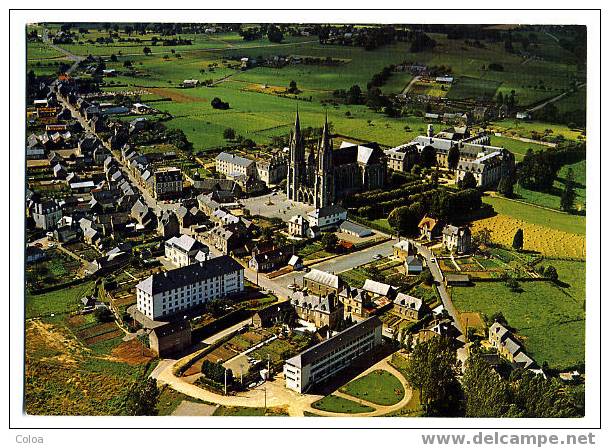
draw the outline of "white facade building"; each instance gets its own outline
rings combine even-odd
[[[329,227],[336,226],[347,219],[347,212],[344,208],[334,205],[322,207],[308,213],[307,218],[311,227],[319,227],[321,230]]]
[[[208,260],[210,251],[207,246],[188,235],[183,234],[179,237],[173,237],[165,242],[165,257],[169,259],[175,265],[179,267],[183,267],[194,263]]]
[[[353,361],[368,353],[382,343],[382,323],[377,316],[373,316],[351,327],[287,360],[284,366],[283,371],[287,387],[300,393],[306,392],[309,388],[335,374],[345,368],[350,366]]]
[[[165,272],[152,275],[142,281],[136,285],[137,309],[152,320],[185,311],[213,300],[244,291],[244,268],[231,257],[226,255]]]

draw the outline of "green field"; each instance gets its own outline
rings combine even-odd
[[[586,160],[577,163],[563,166],[559,172],[554,184],[551,192],[539,192],[526,189],[517,184],[514,189],[515,197],[530,203],[559,210],[561,195],[564,189],[565,183],[565,177],[569,168],[572,168],[574,175],[576,198],[574,204],[576,210],[580,211],[586,209]]]
[[[356,379],[341,388],[340,391],[357,398],[377,404],[387,406],[396,404],[403,398],[405,393],[404,388],[399,380],[395,376],[388,372],[383,370],[376,370],[362,377]]]
[[[75,310],[81,305],[80,299],[86,295],[91,294],[94,284],[90,281],[84,283],[50,292],[37,295],[26,293],[25,302],[25,315],[26,319],[37,317],[46,317],[52,314],[65,314]]]
[[[311,404],[313,408],[329,412],[351,414],[365,413],[374,411],[375,409],[369,406],[362,405],[354,401],[350,400],[334,395],[329,395]]]
[[[577,216],[545,209],[524,203],[499,197],[483,196],[483,203],[492,205],[496,213],[524,221],[533,224],[570,233],[581,235],[586,235],[586,218],[582,216]]]
[[[502,83],[498,81],[474,78],[465,76],[455,79],[447,95],[447,98],[452,99],[468,99],[489,100],[494,98],[497,90]]]
[[[532,149],[534,151],[543,151],[548,149],[548,146],[543,145],[529,142],[525,142],[511,138],[502,136],[496,136],[492,134],[490,138],[491,140],[491,145],[503,147],[512,152],[515,156],[516,161],[521,161],[524,157],[528,150],[528,149]]]
[[[579,136],[583,137],[583,133],[581,130],[571,129],[564,125],[540,122],[531,122],[513,119],[504,119],[493,123],[492,126],[495,130],[504,134],[508,133],[527,138],[531,138],[533,132],[543,135],[547,129],[551,131],[548,138],[552,138],[560,135],[564,137],[565,139],[577,141]]]
[[[518,336],[523,337],[526,350],[540,366],[545,360],[551,368],[566,368],[584,362],[585,346],[585,263],[559,260],[543,260],[542,265],[553,265],[557,270],[561,284],[557,285],[550,282],[522,282],[520,285],[524,292],[514,293],[502,282],[481,282],[472,287],[456,287],[451,289],[452,301],[461,312],[480,312],[489,316],[496,312],[502,312],[510,325],[518,330]]]

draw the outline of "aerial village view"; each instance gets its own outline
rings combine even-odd
[[[586,120],[587,31],[585,26],[251,23],[69,23],[31,23],[26,27],[25,342],[24,412],[29,415],[379,417],[581,417],[585,416]]]

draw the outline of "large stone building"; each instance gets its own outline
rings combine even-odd
[[[343,305],[335,294],[329,294],[324,296],[316,295],[311,295],[304,291],[297,291],[292,294],[291,303],[294,308],[299,318],[312,323],[318,328],[327,326],[330,329],[335,329],[338,324],[343,320]]]
[[[62,209],[58,202],[54,200],[45,200],[34,204],[31,209],[31,215],[34,221],[36,227],[45,230],[52,230],[56,228],[58,222],[62,217]]]
[[[294,128],[290,140],[287,182],[287,196],[290,200],[313,205],[317,208],[325,207],[334,203],[340,198],[348,194],[360,191],[370,190],[383,187],[386,181],[387,169],[385,155],[377,144],[357,145],[344,142],[339,149],[334,150],[328,126],[328,121],[326,120],[316,151],[312,146],[306,157],[305,139],[300,130],[299,114],[297,110]]]
[[[287,360],[284,366],[283,372],[285,377],[286,387],[300,393],[306,392],[313,386],[325,380],[351,365],[355,361],[370,353],[382,343],[382,323],[378,317],[374,316],[354,325]]]
[[[210,258],[210,252],[207,246],[188,235],[184,234],[179,237],[172,237],[165,242],[165,257],[171,261],[175,266],[182,267],[195,263],[205,261]]]
[[[177,168],[164,168],[156,171],[153,173],[151,181],[151,187],[153,196],[157,199],[173,198],[179,196],[182,192],[183,186],[183,182],[181,170]]]
[[[456,180],[461,180],[467,172],[471,172],[474,176],[479,187],[489,187],[497,184],[503,175],[507,175],[513,170],[515,161],[513,154],[504,148],[491,146],[489,135],[483,133],[471,136],[466,128],[455,128],[433,135],[433,127],[429,126],[428,135],[416,137],[410,144],[416,145],[420,153],[427,146],[433,147],[436,153],[437,165],[448,169],[448,156],[451,148],[456,147],[459,151],[460,156],[456,172]]]
[[[244,157],[225,152],[221,152],[215,159],[216,171],[223,174],[228,178],[233,179],[240,176],[253,177],[256,173],[256,165],[254,161]]]
[[[151,275],[136,285],[137,309],[148,318],[153,320],[174,315],[179,312],[184,312],[194,307],[202,305],[209,301],[243,292],[244,288],[244,268],[232,258],[228,256],[220,256],[200,263],[193,264],[176,269]]]

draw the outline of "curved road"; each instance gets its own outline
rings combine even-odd
[[[303,416],[305,411],[323,416],[346,417],[360,416],[365,417],[380,416],[397,411],[406,406],[413,397],[412,390],[402,375],[393,367],[389,364],[386,358],[365,370],[355,378],[361,377],[375,370],[385,370],[397,377],[400,381],[405,391],[404,397],[396,404],[388,406],[383,406],[350,396],[341,392],[334,392],[334,394],[358,403],[372,407],[374,411],[366,413],[353,414],[335,413],[312,408],[312,404],[324,396],[308,394],[303,395],[284,387],[284,382],[281,374],[277,375],[274,381],[268,382],[258,387],[236,395],[225,396],[204,389],[192,384],[186,378],[174,376],[173,370],[176,360],[168,361],[160,371],[156,372],[157,383],[167,385],[173,389],[190,397],[216,404],[226,406],[255,407],[281,407],[286,408],[290,416]]]

